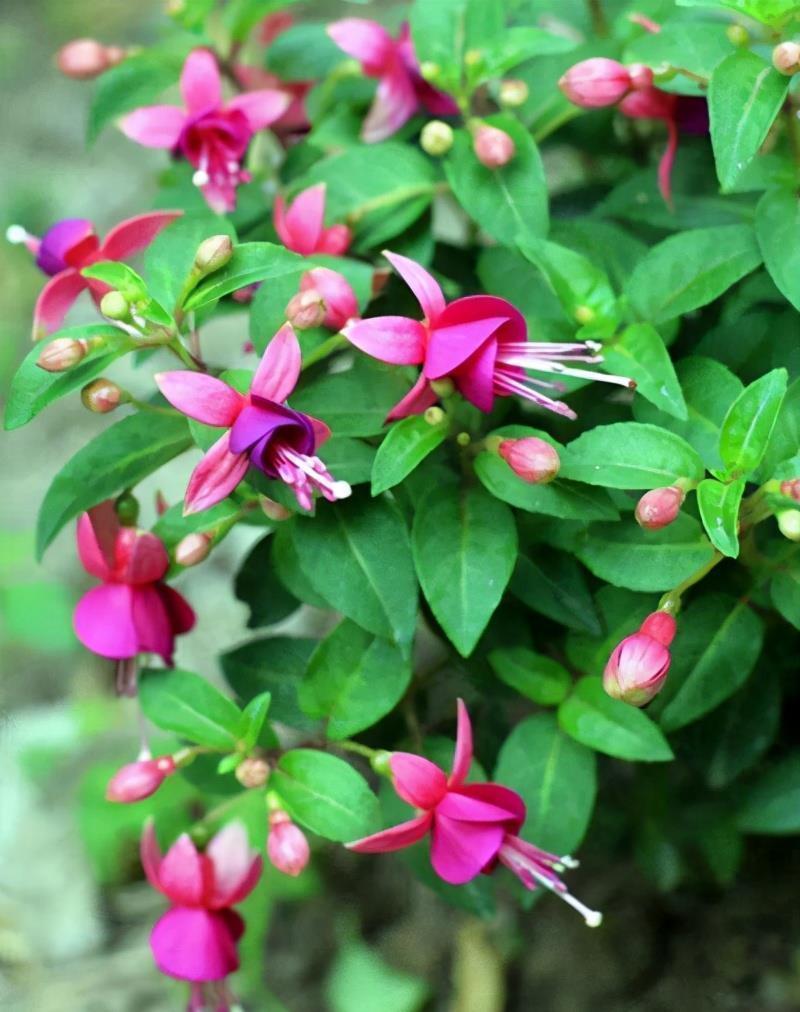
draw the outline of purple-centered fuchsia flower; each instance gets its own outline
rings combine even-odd
[[[430,857],[433,869],[444,881],[454,885],[466,884],[481,873],[490,873],[499,863],[509,868],[530,891],[540,886],[548,888],[581,913],[590,926],[598,925],[602,918],[570,894],[557,873],[576,864],[572,859],[547,853],[521,839],[517,834],[526,819],[525,803],[515,791],[496,783],[466,783],[473,754],[471,722],[464,702],[458,699],[458,728],[453,764],[449,775],[427,759],[410,753],[393,752],[389,760],[394,788],[401,798],[416,809],[416,815],[411,820],[346,845],[349,849],[362,853],[384,853],[406,848],[431,835]]]
[[[10,242],[24,244],[36,258],[36,264],[50,279],[39,294],[34,311],[33,339],[38,340],[60,327],[67,312],[83,291],[88,289],[97,303],[111,289],[99,280],[82,277],[80,270],[97,262],[127,260],[144,250],[164,227],[181,215],[183,211],[160,211],[136,216],[123,221],[109,232],[102,242],[97,235],[93,223],[86,219],[64,219],[53,225],[41,238],[31,235],[21,226],[11,226],[6,233]]]
[[[347,18],[328,25],[327,32],[337,46],[360,63],[364,74],[378,79],[378,87],[373,104],[363,124],[361,134],[363,140],[369,143],[381,141],[395,133],[422,107],[435,116],[457,115],[459,109],[452,98],[428,84],[421,75],[407,23],[402,26],[398,38],[394,39],[382,25],[369,19]]]
[[[167,105],[159,105],[140,108],[124,117],[120,125],[127,137],[145,146],[169,149],[195,167],[193,181],[202,191],[210,207],[219,213],[235,209],[237,185],[251,178],[242,163],[253,135],[278,120],[288,107],[291,98],[279,90],[267,89],[247,92],[223,102],[220,74],[215,57],[208,50],[198,49],[189,54],[183,68],[180,83],[185,108]]]
[[[529,378],[525,370],[603,381],[629,387],[634,385],[629,379],[574,367],[573,363],[596,363],[602,361],[597,343],[551,343],[527,341],[527,325],[521,313],[507,300],[491,295],[464,296],[448,304],[436,280],[422,266],[402,255],[383,253],[409,286],[419,302],[425,318],[421,322],[397,316],[378,317],[350,322],[343,331],[352,344],[373,357],[392,364],[422,364],[423,370],[415,386],[389,413],[390,420],[424,412],[438,398],[430,382],[449,378],[464,397],[485,413],[492,410],[495,396],[520,396],[566,417],[575,418],[575,413],[562,401],[554,400],[534,387],[562,390],[562,383]]]
[[[303,256],[319,253],[341,257],[348,249],[352,240],[351,230],[345,224],[336,224],[324,228],[326,197],[326,184],[318,184],[300,192],[288,207],[281,196],[276,197],[273,208],[273,224],[280,239],[286,248]]]
[[[220,380],[200,372],[180,371],[161,373],[155,377],[159,388],[168,401],[187,416],[210,426],[225,428],[226,432],[207,452],[191,475],[185,498],[185,513],[199,512],[222,500],[237,486],[251,466],[291,487],[301,506],[309,510],[315,490],[331,501],[349,496],[351,491],[349,483],[334,480],[315,452],[330,435],[330,430],[323,422],[290,408],[285,402],[295,387],[301,370],[300,347],[292,326],[285,324],[268,345],[246,395],[241,394]]]
[[[246,928],[242,917],[231,908],[246,898],[258,883],[263,865],[262,858],[250,848],[244,826],[238,822],[229,823],[213,837],[203,852],[199,852],[188,835],[184,833],[162,857],[151,820],[145,827],[141,841],[141,861],[149,883],[170,900],[171,908],[156,922],[150,937],[150,944],[157,967],[163,973],[191,984],[190,1012],[213,1008],[220,1012],[229,1012],[236,1003],[224,979],[239,967],[237,943]]]

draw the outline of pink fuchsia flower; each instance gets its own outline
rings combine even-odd
[[[407,23],[403,25],[397,39],[392,38],[385,28],[377,22],[359,18],[346,18],[328,26],[327,32],[337,46],[360,63],[364,74],[378,79],[378,87],[374,102],[363,124],[361,134],[363,140],[369,143],[381,141],[395,133],[422,107],[434,116],[456,115],[459,110],[452,98],[428,84],[421,75]]]
[[[164,756],[154,759],[141,759],[120,768],[108,784],[106,791],[106,800],[121,803],[132,803],[146,798],[155,793],[167,777],[175,772],[176,766],[173,756]]]
[[[98,280],[83,277],[79,271],[97,262],[126,260],[143,251],[164,228],[184,212],[178,211],[160,211],[137,216],[123,221],[109,232],[104,240],[100,240],[91,221],[84,219],[65,219],[56,223],[40,238],[30,234],[20,226],[11,226],[6,233],[10,242],[25,244],[35,258],[37,266],[50,278],[38,297],[34,311],[33,338],[37,340],[59,328],[69,309],[84,290],[89,290],[97,304],[110,288]]]
[[[352,344],[376,359],[394,364],[422,364],[422,373],[412,390],[389,413],[390,420],[423,412],[438,399],[430,382],[449,378],[465,398],[485,413],[492,410],[495,396],[517,395],[564,416],[575,419],[575,413],[565,403],[552,399],[534,387],[562,390],[562,384],[528,378],[526,370],[634,386],[629,379],[574,367],[573,363],[594,363],[602,361],[595,343],[543,343],[527,341],[527,325],[521,313],[509,301],[490,295],[467,296],[447,304],[438,283],[426,270],[409,258],[387,252],[383,253],[418,298],[424,317],[421,322],[397,316],[378,317],[351,322],[343,331]]]
[[[677,517],[685,498],[685,491],[677,485],[650,490],[639,499],[635,511],[635,518],[641,527],[648,530],[658,530],[672,523]]]
[[[241,165],[253,135],[273,123],[286,111],[290,100],[283,92],[271,89],[246,92],[223,103],[220,74],[215,57],[208,50],[198,49],[190,53],[184,65],[180,82],[185,108],[161,105],[140,108],[124,117],[120,125],[127,137],[145,146],[169,149],[195,167],[194,183],[200,187],[210,207],[218,213],[234,210],[236,202],[236,188],[242,182],[249,181],[250,175]]]
[[[73,617],[77,637],[91,651],[104,657],[122,661],[150,652],[160,655],[166,665],[172,665],[175,637],[189,631],[195,623],[194,612],[182,596],[162,581],[169,567],[169,557],[161,540],[154,534],[132,527],[121,527],[112,501],[108,500],[82,515],[78,522],[77,543],[79,556],[86,571],[101,581],[101,585],[87,592],[78,603]]]
[[[232,908],[246,898],[258,883],[263,865],[262,858],[250,847],[244,827],[239,821],[228,824],[213,837],[203,853],[198,851],[188,834],[183,834],[162,857],[151,820],[145,826],[141,842],[141,861],[149,883],[170,900],[171,907],[155,924],[150,937],[150,943],[156,965],[163,974],[192,983],[190,1009],[230,1009],[233,1001],[224,979],[239,967],[237,943],[244,931],[244,920]]]
[[[644,706],[660,691],[666,680],[671,661],[669,648],[676,631],[676,623],[672,614],[658,610],[647,617],[638,631],[622,640],[613,651],[606,665],[603,675],[603,685],[607,694],[614,698],[638,707]]]
[[[286,248],[303,256],[319,253],[341,257],[348,249],[352,240],[352,233],[346,225],[337,223],[325,229],[324,224],[326,197],[326,184],[318,184],[301,192],[288,207],[281,196],[276,197],[273,208],[273,223],[280,239]]]
[[[331,433],[324,423],[289,407],[284,403],[295,387],[301,370],[301,354],[296,335],[289,324],[285,324],[268,345],[246,395],[241,394],[222,381],[200,372],[179,371],[158,374],[155,380],[166,399],[185,415],[205,424],[226,429],[224,435],[210,448],[191,475],[185,498],[185,514],[201,511],[222,500],[240,483],[251,465],[269,477],[281,480],[291,488],[303,508],[310,509],[315,490],[331,501],[347,497],[352,490],[346,482],[334,480],[315,453]]]
[[[569,101],[582,108],[597,108],[615,105],[630,91],[633,85],[628,69],[618,61],[600,57],[596,57],[579,62],[568,69],[558,82],[559,87]]]
[[[276,810],[269,814],[269,833],[267,841],[267,854],[272,865],[283,873],[295,877],[299,875],[307,866],[310,856],[310,849],[306,836],[284,811]]]
[[[472,733],[468,712],[462,700],[458,700],[458,729],[453,765],[449,775],[427,759],[410,753],[396,752],[391,754],[389,761],[393,784],[398,795],[417,811],[411,820],[346,845],[349,849],[362,853],[384,853],[406,848],[431,835],[430,857],[434,872],[451,885],[465,884],[481,873],[490,873],[499,862],[509,868],[530,891],[541,885],[551,890],[580,912],[591,926],[601,923],[601,915],[587,908],[570,894],[556,872],[576,865],[571,858],[552,855],[533,846],[516,835],[525,821],[526,809],[522,798],[513,790],[495,783],[466,783],[473,756]]]
[[[358,302],[354,292],[346,278],[338,272],[325,267],[318,267],[306,272],[301,279],[300,287],[301,293],[314,292],[319,296],[324,310],[322,325],[334,331],[339,331],[351,320],[358,316]]]

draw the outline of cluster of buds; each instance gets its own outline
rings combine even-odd
[[[571,67],[561,78],[558,83],[562,92],[569,101],[582,108],[601,108],[615,105],[621,102],[632,92],[649,88],[653,83],[653,71],[643,64],[633,64],[626,66],[614,60],[601,57],[595,57],[580,62]]]
[[[685,498],[685,491],[677,485],[659,488],[647,492],[640,499],[636,507],[635,516],[637,522],[644,530],[658,530],[672,523],[677,517]]]
[[[485,123],[479,123],[472,128],[473,144],[473,150],[478,160],[486,167],[492,169],[500,168],[508,164],[514,157],[516,150],[515,143],[508,133],[498,128]]]
[[[83,80],[95,78],[122,61],[128,53],[120,46],[108,46],[93,39],[83,38],[70,41],[60,48],[56,55],[56,64],[61,73],[67,77],[77,80]]]
[[[640,708],[651,701],[664,685],[671,662],[669,647],[676,633],[676,621],[671,613],[659,610],[649,615],[637,631],[620,642],[610,656],[603,673],[603,686],[609,696]]]
[[[524,481],[531,484],[545,484],[554,480],[560,470],[560,460],[557,450],[549,443],[537,437],[525,437],[516,439],[505,439],[499,444],[497,452],[506,462],[514,473]]]
[[[306,836],[281,807],[280,800],[275,794],[269,793],[267,797],[269,834],[267,841],[267,854],[270,861],[275,868],[284,874],[294,877],[298,876],[307,866],[310,856],[310,849]]]

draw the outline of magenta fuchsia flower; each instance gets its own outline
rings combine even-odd
[[[20,226],[10,226],[6,237],[13,243],[24,243],[36,259],[36,264],[50,278],[38,297],[34,311],[33,338],[37,340],[59,328],[72,305],[84,290],[90,291],[96,303],[111,289],[98,280],[83,277],[79,271],[97,262],[127,260],[144,250],[160,231],[184,212],[178,211],[160,211],[137,216],[123,221],[109,232],[101,243],[92,222],[86,219],[65,219],[56,223],[40,238],[30,234]]]
[[[214,56],[208,50],[198,49],[190,53],[184,65],[180,82],[185,108],[166,105],[143,107],[125,116],[120,125],[127,137],[145,146],[169,149],[195,167],[194,183],[200,187],[210,207],[219,213],[235,209],[237,185],[252,178],[241,165],[253,135],[278,120],[289,106],[290,98],[280,90],[268,89],[246,92],[223,103],[220,73]]]
[[[573,367],[573,363],[596,363],[602,361],[597,343],[556,343],[528,342],[526,320],[512,304],[501,298],[488,295],[466,296],[447,304],[438,283],[426,270],[409,258],[387,252],[383,253],[407,283],[419,302],[425,317],[421,322],[397,316],[378,317],[351,322],[343,331],[352,344],[373,357],[393,364],[422,364],[422,373],[413,388],[389,413],[390,420],[424,412],[437,398],[430,382],[449,378],[465,398],[485,413],[492,410],[495,396],[517,395],[568,418],[577,417],[567,404],[550,398],[533,387],[562,390],[562,384],[529,378],[526,370],[632,386],[630,379]]]
[[[340,273],[329,268],[319,267],[306,272],[301,279],[300,292],[315,292],[319,295],[324,311],[322,325],[334,331],[341,331],[350,320],[354,320],[358,314],[358,302],[354,292],[346,278]]]
[[[607,694],[616,699],[640,707],[651,701],[664,685],[671,663],[669,647],[676,633],[676,622],[672,615],[663,611],[656,611],[647,617],[638,631],[622,640],[613,651],[606,665],[603,675],[603,685]]]
[[[207,508],[222,500],[237,486],[251,466],[287,484],[303,508],[310,509],[315,490],[331,501],[349,496],[351,491],[348,483],[334,480],[315,453],[331,433],[323,422],[292,409],[284,403],[295,387],[301,370],[301,354],[296,335],[289,324],[285,324],[267,346],[247,394],[243,395],[222,381],[201,372],[180,371],[163,373],[155,376],[159,388],[168,401],[187,416],[205,424],[226,429],[224,435],[210,448],[191,475],[185,498],[185,513],[193,513]]]
[[[165,664],[172,665],[175,637],[189,631],[195,623],[194,612],[182,595],[164,583],[163,579],[169,567],[169,557],[161,540],[154,534],[132,527],[121,527],[112,501],[108,500],[80,516],[77,529],[78,554],[86,571],[101,581],[101,585],[87,592],[78,603],[73,617],[77,636],[89,650],[106,658],[123,661],[151,652],[161,656]]]
[[[273,208],[273,223],[280,239],[286,248],[303,256],[319,253],[341,257],[348,249],[352,240],[351,230],[345,224],[335,224],[327,228],[324,227],[326,196],[326,184],[318,184],[300,192],[288,207],[281,196],[276,197]]]
[[[151,821],[146,824],[141,841],[141,861],[149,883],[170,900],[171,907],[156,923],[150,936],[150,944],[157,967],[163,973],[192,984],[189,1010],[230,1010],[235,1001],[224,979],[239,967],[237,943],[244,930],[244,920],[231,908],[246,898],[258,883],[263,866],[262,858],[250,848],[244,826],[238,822],[229,823],[213,837],[204,852],[199,852],[188,835],[183,833],[162,857]]]
[[[363,124],[361,134],[363,140],[369,143],[381,141],[395,133],[422,107],[434,116],[456,115],[459,110],[454,100],[425,81],[420,72],[408,25],[404,23],[397,39],[392,38],[385,28],[377,22],[359,18],[347,18],[328,25],[328,33],[337,46],[360,63],[364,74],[378,79],[378,87],[374,102]]]
[[[382,853],[404,849],[431,835],[430,862],[438,876],[452,885],[466,884],[481,873],[490,873],[498,862],[508,867],[530,891],[541,885],[553,891],[582,914],[589,925],[597,926],[602,918],[571,895],[557,873],[576,864],[571,858],[552,855],[533,846],[516,835],[525,821],[526,809],[522,798],[513,790],[495,783],[466,783],[473,756],[472,733],[468,712],[462,700],[458,700],[458,729],[453,765],[449,775],[427,759],[410,753],[394,752],[389,760],[394,788],[400,797],[417,811],[415,818],[347,845],[349,849],[362,853]]]

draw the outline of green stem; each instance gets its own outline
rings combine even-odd
[[[181,413],[175,409],[162,406],[153,405],[148,402],[140,400],[129,395],[126,399],[126,403],[130,404],[140,410],[164,415],[181,416]]]
[[[371,762],[380,750],[370,748],[358,742],[349,739],[346,739],[335,742],[331,742],[332,745],[345,751],[360,755]]]
[[[601,37],[608,35],[608,27],[602,5],[602,0],[587,0],[587,5],[591,18],[593,30],[595,34]]]
[[[688,577],[684,581],[664,595],[659,602],[658,608],[674,614],[680,609],[681,597],[685,591],[700,581],[720,562],[726,557],[716,550],[710,561]]]
[[[200,371],[200,367],[198,363],[182,344],[179,339],[175,338],[166,346],[189,368],[196,371]]]
[[[347,224],[352,225],[358,223],[364,216],[374,211],[421,196],[429,194],[434,195],[449,191],[449,184],[443,182],[418,184],[404,187],[379,195],[365,202],[347,216]]]
[[[566,105],[549,121],[544,124],[533,134],[533,138],[536,143],[540,143],[563,125],[580,115],[581,109],[571,105]]]
[[[303,370],[325,359],[335,352],[347,345],[347,340],[340,332],[333,335],[307,354],[304,358],[303,365]]]

